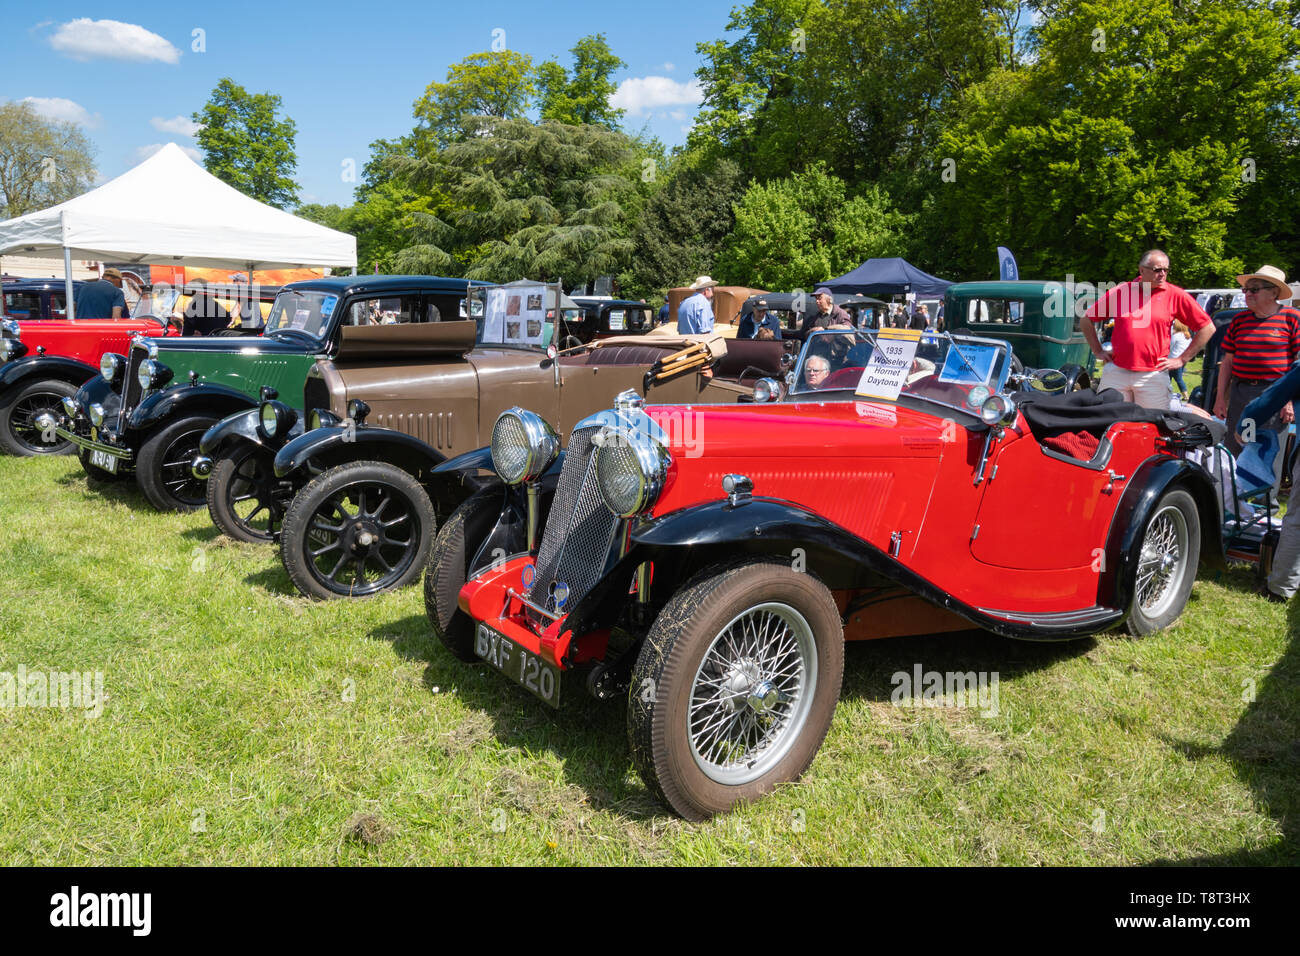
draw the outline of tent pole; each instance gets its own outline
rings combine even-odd
[[[75,301],[73,291],[73,286],[71,256],[71,250],[66,244],[63,248],[65,273],[65,297],[66,315],[69,320],[75,320]]]

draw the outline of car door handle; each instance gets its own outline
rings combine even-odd
[[[1101,489],[1101,492],[1108,495],[1113,494],[1115,484],[1126,481],[1128,476],[1118,474],[1112,470],[1108,470],[1109,479],[1107,485]]]

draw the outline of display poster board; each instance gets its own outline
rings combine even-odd
[[[546,338],[546,307],[548,286],[541,283],[527,285],[517,284],[489,288],[486,292],[482,342],[495,344],[544,346]]]

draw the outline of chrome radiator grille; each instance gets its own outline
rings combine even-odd
[[[592,438],[596,427],[576,431],[571,435],[562,471],[537,556],[535,577],[529,595],[531,600],[553,612],[571,608],[599,581],[605,569],[619,520],[603,503],[596,484]],[[562,608],[557,609],[554,592],[557,582],[568,586],[568,595]]]
[[[122,398],[118,421],[118,431],[121,432],[129,415],[139,403],[143,396],[143,391],[137,379],[138,371],[142,363],[147,356],[147,346],[133,344],[128,353],[126,368],[121,388],[122,392]]]

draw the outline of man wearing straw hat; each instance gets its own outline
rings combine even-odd
[[[1247,308],[1233,316],[1220,347],[1221,355],[1213,413],[1235,426],[1245,407],[1285,374],[1300,356],[1300,311],[1279,304],[1292,298],[1292,291],[1282,270],[1270,265],[1264,265],[1255,273],[1236,276],[1245,293]],[[1282,432],[1294,419],[1293,405],[1288,400],[1278,414],[1255,426]],[[1226,442],[1235,456],[1242,448],[1231,434]]]
[[[677,318],[678,333],[685,334],[711,333],[714,327],[714,315],[711,304],[713,288],[719,284],[706,275],[698,277],[689,288],[695,293],[682,302],[678,309]]]
[[[120,319],[126,314],[126,305],[122,285],[123,280],[118,268],[110,267],[104,270],[99,279],[84,283],[76,290],[74,301],[75,318],[96,319]]]

